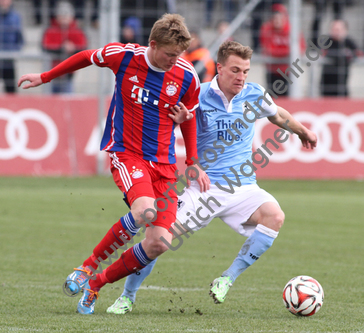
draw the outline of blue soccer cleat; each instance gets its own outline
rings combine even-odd
[[[89,283],[87,282],[85,286],[85,288],[83,288],[83,295],[79,302],[78,301],[77,311],[78,313],[87,315],[88,314],[93,314],[94,312],[94,308],[96,300],[99,296],[98,292],[96,291],[91,290],[90,287]]]
[[[74,272],[69,275],[66,280],[64,286],[68,293],[73,296],[79,293],[85,286],[92,275],[92,271],[87,267],[81,265],[77,268],[74,268]]]

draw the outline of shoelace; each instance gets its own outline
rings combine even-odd
[[[92,276],[92,271],[88,268],[85,267],[84,269],[78,268],[74,268],[75,271],[80,271],[85,273],[90,276]]]
[[[92,272],[89,268],[85,267],[84,269],[76,268],[73,269],[76,271],[80,271],[85,273],[89,276],[92,276]],[[86,276],[84,274],[80,274],[82,275],[78,276],[76,280],[80,283],[81,283],[86,280]]]
[[[87,307],[90,307],[92,303],[92,301],[93,303],[95,296],[97,300],[99,297],[99,293],[90,289],[83,289],[86,290],[90,293],[88,297],[84,302]]]

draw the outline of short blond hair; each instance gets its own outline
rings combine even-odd
[[[152,28],[149,38],[149,44],[153,39],[157,44],[158,46],[169,45],[173,45],[178,46],[184,51],[189,47],[191,40],[191,36],[182,16],[178,14],[164,14],[159,20],[155,22]]]
[[[253,52],[253,50],[248,46],[244,46],[241,44],[235,41],[225,41],[219,48],[217,56],[217,62],[223,65],[224,65],[230,55],[235,55],[243,59],[244,60],[250,60],[252,56]]]

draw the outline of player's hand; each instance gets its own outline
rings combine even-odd
[[[23,82],[27,81],[31,82],[23,86],[23,89],[27,89],[32,87],[36,87],[44,83],[42,82],[41,78],[41,74],[37,73],[32,73],[34,74],[26,74],[20,77],[20,78],[18,81],[18,87],[20,87]]]
[[[193,179],[197,177],[197,173],[198,171],[198,177],[196,180],[198,183],[200,187],[200,192],[205,192],[210,189],[210,184],[211,182],[208,176],[205,171],[204,171],[196,164],[193,165],[194,168],[192,168],[188,169],[188,175]],[[187,178],[187,186],[190,187],[191,181],[191,180]]]
[[[316,147],[317,143],[317,138],[316,134],[309,130],[308,130],[304,133],[299,135],[299,137],[302,143],[302,146],[308,149],[313,149]]]
[[[188,111],[188,110],[182,102],[179,102],[178,105],[176,105],[170,108],[172,114],[168,114],[168,115],[175,123],[180,124],[187,120],[189,120],[193,118],[193,114]]]

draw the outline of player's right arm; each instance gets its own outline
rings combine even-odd
[[[39,86],[43,83],[49,82],[55,78],[65,74],[70,73],[93,64],[100,67],[108,67],[116,73],[123,58],[124,52],[127,48],[132,49],[139,47],[137,44],[130,44],[125,48],[125,44],[117,43],[109,43],[103,48],[95,50],[84,50],[73,55],[49,71],[41,74],[26,74],[21,77],[18,82],[18,87],[20,87],[23,82],[27,81],[31,82],[23,86],[23,89]]]
[[[52,69],[48,72],[27,74],[21,76],[18,82],[18,87],[20,87],[23,82],[27,81],[31,82],[23,86],[23,89],[27,89],[32,87],[36,87],[44,83],[50,82],[53,79],[65,74],[73,72],[77,70],[92,65],[91,56],[97,50],[86,50],[75,54],[68,58]]]

